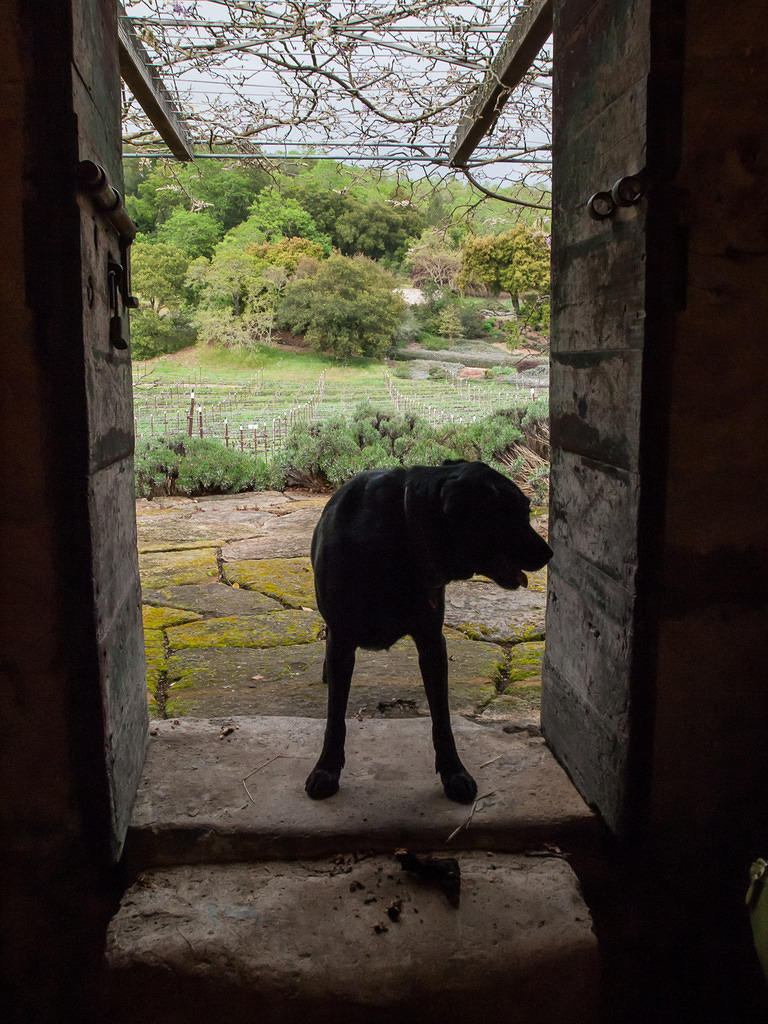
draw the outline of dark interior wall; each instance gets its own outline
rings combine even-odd
[[[651,402],[657,379],[668,410],[659,435],[666,451],[646,451],[648,464],[662,471],[663,520],[649,514],[647,617],[656,617],[650,822],[656,847],[684,862],[691,855],[725,873],[740,888],[750,859],[768,850],[768,674],[765,669],[768,650],[768,445],[766,435],[768,392],[768,194],[768,47],[763,4],[716,5],[703,0],[686,0],[677,168],[670,179],[664,217],[654,227],[654,245],[671,251],[682,238],[681,302],[648,307],[656,337],[655,354],[648,368]],[[662,290],[663,282],[648,295],[652,303]]]
[[[126,370],[110,367],[103,336],[108,323],[94,324],[102,299],[89,306],[88,276],[92,273],[96,295],[106,282],[105,230],[78,201],[75,172],[82,155],[119,167],[117,54],[114,3],[97,0],[73,4],[80,22],[73,22],[69,4],[16,0],[0,7],[0,114],[3,130],[0,164],[3,255],[0,264],[0,388],[1,565],[0,694],[0,967],[3,1020],[89,1020],[109,900],[112,867],[130,807],[129,788],[140,767],[145,731],[135,737],[129,757],[122,752],[123,719],[140,728],[145,714],[132,495],[122,481],[129,479],[131,439],[100,461],[94,435],[115,412],[108,384]],[[86,112],[101,102],[99,79],[106,65],[112,82],[112,104],[102,115],[112,138]],[[78,49],[100,55],[93,70],[75,56]],[[100,415],[93,383],[96,377],[107,386]],[[134,693],[126,712],[125,689]],[[103,32],[107,46],[93,41]]]

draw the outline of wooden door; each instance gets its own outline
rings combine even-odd
[[[124,839],[145,754],[147,721],[143,639],[137,562],[133,465],[134,428],[128,318],[130,222],[121,210],[107,211],[114,188],[122,192],[120,113],[120,77],[115,4],[101,0],[73,3],[73,107],[77,122],[78,182],[83,363],[88,439],[88,515],[90,527],[94,608],[101,702],[103,707],[105,764],[110,798],[111,846],[117,855]],[[95,167],[103,170],[106,180],[92,189]]]
[[[547,738],[587,801],[598,808],[613,830],[624,832],[635,819],[638,796],[633,787],[634,744],[641,734],[641,703],[636,703],[638,533],[640,516],[640,442],[645,323],[647,199],[632,190],[642,191],[647,160],[646,115],[650,66],[650,0],[562,0],[554,5],[554,137],[551,404],[552,459],[550,540],[555,552],[550,577],[542,721]],[[618,202],[609,194],[616,181],[632,176]]]

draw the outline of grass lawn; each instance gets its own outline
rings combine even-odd
[[[150,375],[156,380],[169,382],[190,381],[196,378],[234,384],[245,384],[261,377],[300,384],[315,384],[324,370],[328,381],[377,381],[383,378],[384,364],[380,361],[361,358],[352,360],[347,364],[340,364],[332,358],[311,351],[303,352],[290,351],[277,346],[260,346],[251,354],[215,348],[192,347],[172,355],[134,364],[134,379]]]

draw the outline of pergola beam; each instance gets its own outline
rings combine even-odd
[[[451,146],[449,160],[451,167],[461,167],[465,165],[479,143],[492,129],[509,95],[522,79],[551,34],[553,21],[552,0],[531,0],[528,6],[520,12],[475,97],[462,116]]]
[[[194,150],[186,130],[182,116],[137,36],[122,4],[118,3],[118,27],[121,76],[154,127],[176,158],[183,161],[194,160]]]

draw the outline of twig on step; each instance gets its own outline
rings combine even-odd
[[[463,829],[468,829],[479,804],[484,800],[496,794],[494,790],[489,793],[479,796],[474,802],[471,810],[466,820],[457,827],[447,838],[445,842],[448,843]]]
[[[278,754],[267,759],[260,764],[242,779],[242,783],[248,796],[252,803],[257,804],[247,786],[247,780],[263,768],[277,759],[288,755]]]
[[[262,769],[274,761],[280,758],[296,758],[297,755],[279,753],[268,758],[258,765],[241,780],[247,794],[252,803],[256,803],[247,785],[247,780]],[[306,756],[312,758],[309,754]],[[297,756],[301,759],[300,755]]]

